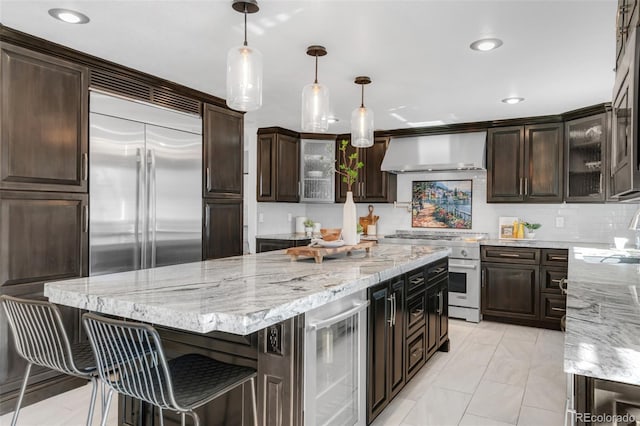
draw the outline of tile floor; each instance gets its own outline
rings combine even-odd
[[[431,359],[372,424],[372,426],[503,426],[513,425],[524,426],[561,426],[564,422],[563,415],[566,391],[565,376],[563,372],[563,332],[509,325],[486,321],[476,324],[451,319],[450,324],[451,351],[447,353],[438,352]]]
[[[509,325],[484,321],[479,325],[451,319],[450,324],[451,351],[447,353],[438,352],[374,422],[372,426],[505,426],[509,425],[528,426],[562,426],[566,384],[563,372],[563,336],[561,332]],[[86,386],[21,409],[18,425],[70,426],[84,424],[91,388]],[[111,407],[108,425],[117,425],[117,410],[115,405]],[[0,417],[0,425],[10,425],[10,413]],[[94,424],[99,424],[99,411],[94,418]]]

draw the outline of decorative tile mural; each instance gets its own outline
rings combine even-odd
[[[412,227],[429,228],[472,229],[472,179],[466,180],[418,181],[412,181]]]

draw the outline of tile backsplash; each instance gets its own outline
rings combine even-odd
[[[486,202],[486,171],[408,173],[398,175],[398,203],[408,203],[411,197],[411,182],[415,180],[440,180],[473,179],[472,218],[472,231],[487,233],[493,238],[497,238],[498,220],[499,216],[516,216],[525,221],[541,223],[542,227],[536,231],[536,239],[543,240],[574,241],[612,243],[614,237],[627,237],[631,243],[635,240],[635,234],[627,228],[634,213],[640,207],[639,203],[579,204],[499,204]],[[294,232],[295,218],[290,223],[287,219],[288,212],[294,216],[306,216],[317,222],[321,222],[323,227],[340,227],[342,220],[342,204],[302,204],[280,203],[257,203],[257,213],[263,215],[263,223],[258,222],[256,235],[289,232]],[[374,204],[375,214],[380,216],[378,227],[378,233],[383,235],[392,233],[398,229],[411,229],[411,216],[406,208],[396,208],[388,204]],[[358,216],[365,216],[368,212],[366,204],[357,204]],[[564,223],[564,227],[556,227],[557,220]]]

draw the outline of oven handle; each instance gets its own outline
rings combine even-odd
[[[360,301],[358,302],[354,302],[354,307],[338,314],[330,318],[323,320],[309,323],[307,328],[310,330],[316,330],[328,327],[349,317],[367,308],[369,304],[369,301]]]
[[[450,262],[449,267],[450,270],[454,268],[464,269],[468,269],[473,270],[477,269],[477,265],[462,265],[451,263]]]

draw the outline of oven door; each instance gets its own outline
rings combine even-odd
[[[480,266],[480,262],[477,260],[455,259],[449,259],[449,305],[476,309],[480,309],[480,279],[481,275]]]

